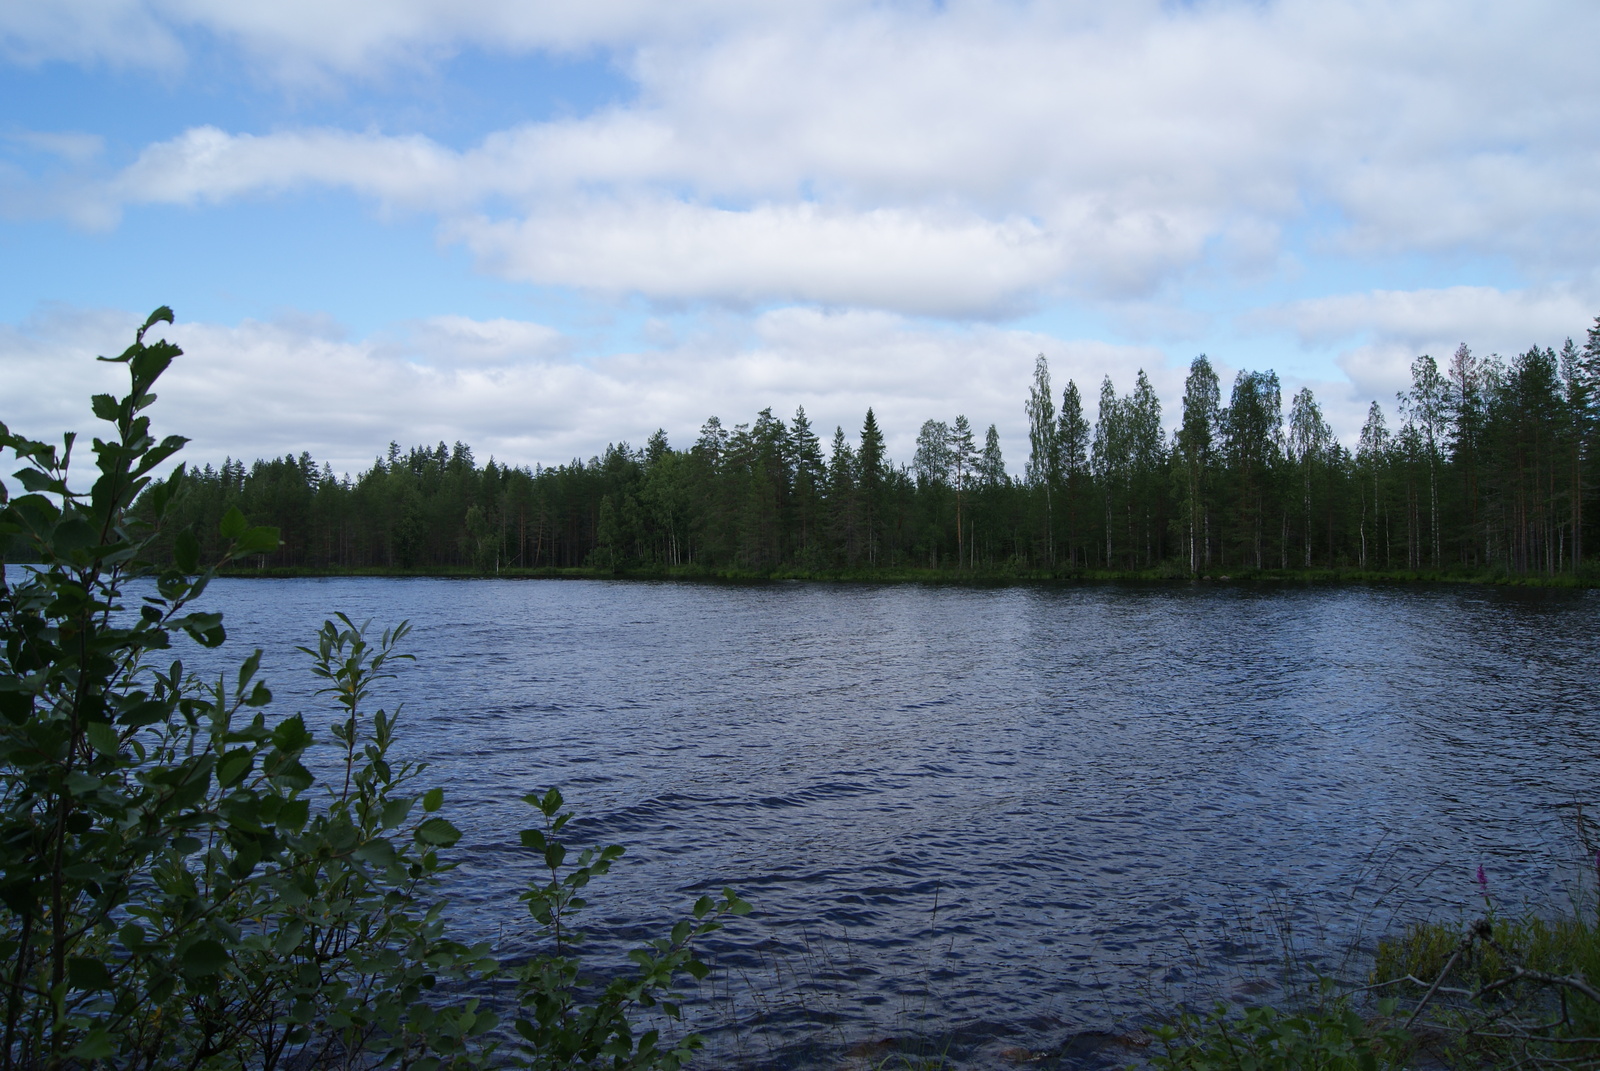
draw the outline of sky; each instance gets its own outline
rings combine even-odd
[[[119,353],[150,309],[172,305],[183,355],[161,383],[156,430],[187,435],[192,463],[308,452],[343,473],[363,470],[390,443],[469,442],[480,460],[555,465],[663,430],[682,448],[711,414],[730,425],[803,405],[825,439],[838,424],[853,436],[872,405],[895,458],[906,462],[925,419],[995,424],[1013,471],[1027,451],[1023,405],[1037,353],[1048,358],[1057,394],[1070,376],[1093,406],[1104,376],[1123,394],[1145,370],[1175,427],[1188,362],[1205,352],[1229,384],[1239,370],[1276,370],[1288,395],[1310,386],[1339,437],[1351,442],[1372,399],[1390,409],[1417,354],[1513,353],[1583,337],[1600,311],[1600,7],[1589,1],[977,2],[534,0],[58,0],[0,7],[0,421],[36,437],[92,426],[87,395],[120,382],[94,355]]]

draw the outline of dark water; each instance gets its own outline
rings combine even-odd
[[[532,820],[521,794],[556,784],[581,816],[574,839],[626,843],[629,855],[594,893],[599,952],[652,932],[701,893],[731,884],[758,908],[714,948],[720,979],[692,1003],[690,1018],[712,1034],[712,1064],[834,1059],[933,1045],[969,1063],[993,1062],[1002,1046],[1106,1058],[1111,1038],[1175,1003],[1274,993],[1288,948],[1329,972],[1360,973],[1354,950],[1410,918],[1459,916],[1483,907],[1473,877],[1482,864],[1497,902],[1555,904],[1589,893],[1572,826],[1573,804],[1598,800],[1600,598],[1596,594],[1456,588],[1083,587],[991,590],[791,584],[739,587],[627,583],[346,579],[219,582],[234,649],[267,648],[266,670],[287,709],[312,709],[303,657],[292,653],[334,609],[385,624],[409,617],[417,660],[393,686],[406,703],[405,747],[430,762],[466,835],[457,920],[513,957],[527,942],[515,895],[536,874],[515,833]]]

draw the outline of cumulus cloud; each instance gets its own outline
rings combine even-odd
[[[176,325],[165,332],[186,351],[160,383],[156,431],[191,436],[186,457],[199,462],[309,452],[343,472],[364,469],[387,445],[466,441],[481,459],[550,464],[594,456],[615,440],[639,445],[659,426],[678,447],[690,445],[706,417],[717,414],[727,425],[750,420],[765,406],[787,420],[801,404],[824,437],[838,424],[854,438],[868,406],[875,408],[895,458],[908,461],[921,422],[966,414],[979,429],[996,423],[1013,467],[1021,464],[1027,443],[1022,405],[1037,352],[1050,357],[1058,391],[1072,375],[1091,399],[1106,373],[1126,392],[1138,367],[1149,369],[1161,393],[1174,400],[1182,378],[1152,349],[1070,340],[986,325],[966,328],[930,326],[885,313],[788,308],[762,313],[745,329],[697,332],[663,347],[577,361],[563,354],[567,341],[547,326],[519,321],[439,317],[366,338],[348,339],[335,325],[315,320]],[[0,395],[16,400],[6,415],[16,430],[37,436],[88,426],[87,393],[118,388],[120,369],[93,363],[92,355],[118,346],[139,322],[133,315],[54,308],[0,333]]]
[[[324,186],[352,189],[384,205],[432,213],[492,271],[669,301],[820,302],[907,312],[1000,316],[1061,295],[1093,302],[1151,301],[1203,271],[1246,278],[1281,269],[1289,241],[1359,256],[1506,256],[1536,278],[1559,279],[1589,268],[1600,233],[1600,157],[1591,148],[1600,120],[1600,72],[1583,45],[1600,31],[1600,8],[1564,3],[1442,5],[1440,0],[1117,5],[1008,3],[759,5],[707,0],[665,9],[628,2],[570,6],[470,3],[232,5],[193,0],[103,1],[0,24],[11,40],[66,38],[58,23],[104,11],[153,35],[198,27],[284,64],[355,73],[463,47],[509,50],[603,47],[637,81],[637,97],[586,116],[512,126],[460,150],[405,131],[298,129],[253,134],[202,126],[150,146],[76,214],[94,221],[129,203],[203,203]]]
[[[961,215],[882,209],[854,213],[804,204],[732,211],[660,201],[584,205],[576,210],[513,221],[466,220],[447,232],[463,241],[490,270],[510,278],[620,292],[641,292],[659,300],[716,300],[749,305],[777,297],[838,306],[862,306],[938,316],[983,316],[1048,283],[1057,275],[1066,256],[1062,244],[1025,219],[993,222]]]

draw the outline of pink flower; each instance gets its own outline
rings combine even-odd
[[[1486,898],[1488,894],[1487,888],[1488,884],[1484,867],[1480,864],[1477,870],[1476,879],[1482,893]]]

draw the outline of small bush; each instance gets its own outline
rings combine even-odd
[[[1412,1049],[1410,1037],[1388,1020],[1394,1009],[1392,1002],[1383,1002],[1379,1008],[1380,1021],[1369,1024],[1343,999],[1334,999],[1320,1007],[1294,1015],[1266,1007],[1256,1007],[1238,1013],[1221,1003],[1207,1016],[1190,1015],[1154,1032],[1165,1048],[1152,1062],[1164,1071],[1382,1071],[1404,1067]]]
[[[214,649],[226,638],[221,614],[193,608],[220,566],[277,548],[278,534],[232,511],[221,521],[222,558],[202,566],[196,533],[162,531],[186,472],[152,475],[185,441],[149,435],[151,388],[180,350],[145,335],[172,312],[155,311],[119,358],[131,377],[127,396],[95,395],[92,411],[112,429],[92,444],[96,474],[87,492],[71,485],[74,435],[57,447],[0,430],[0,445],[22,463],[15,500],[0,483],[0,564],[0,587],[0,1068],[474,1067],[507,1062],[531,1068],[675,1069],[699,1042],[691,1036],[666,1045],[654,1031],[637,1032],[630,1017],[641,1007],[677,1017],[673,986],[706,974],[692,943],[750,907],[729,891],[632,955],[638,972],[601,987],[589,982],[574,949],[573,915],[584,907],[583,889],[623,853],[619,846],[585,850],[570,866],[559,833],[570,818],[557,791],[528,798],[543,819],[521,841],[544,860],[550,879],[524,896],[544,943],[514,972],[450,936],[439,883],[460,833],[442,813],[444,792],[420,785],[423,767],[392,758],[400,712],[373,707],[374,690],[404,658],[405,624],[377,635],[339,615],[304,650],[341,716],[331,730],[340,758],[332,777],[320,782],[303,759],[317,742],[301,716],[268,718],[272,693],[257,677],[261,651],[219,679],[199,681],[175,652],[184,639]],[[460,995],[465,983],[502,983],[515,991],[517,1043],[500,1045],[497,1014]],[[171,565],[156,565],[156,542],[171,546]]]

